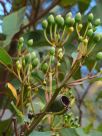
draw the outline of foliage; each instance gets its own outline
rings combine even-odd
[[[101,1],[97,1],[97,6],[94,7],[89,15],[83,16],[90,4],[91,0],[72,0],[74,1],[66,0],[41,1],[39,0],[11,0],[9,1],[5,1],[11,5],[11,9],[8,13],[4,2],[0,1],[4,11],[4,16],[0,17],[2,21],[2,33],[0,33],[0,72],[1,75],[0,80],[0,97],[1,101],[0,108],[0,135],[28,135],[32,136],[41,135],[48,136],[52,135],[63,136],[69,135],[76,136],[102,136],[102,126],[99,121],[98,128],[95,124],[95,131],[94,128],[94,124],[97,119],[97,116],[100,117],[101,103],[101,91],[97,92],[92,92],[90,88],[93,87],[92,90],[95,90],[95,83],[97,87],[101,86],[101,76],[102,72],[100,69],[102,59],[101,44],[102,43],[101,34],[96,33],[98,26],[102,25],[101,8]],[[2,118],[6,115],[7,108],[12,112],[12,116],[6,120]],[[79,12],[73,15],[74,11],[73,8],[77,4]],[[84,67],[88,67],[87,72],[80,70]],[[59,8],[62,15],[59,15]],[[97,111],[94,110],[97,104]],[[91,112],[94,116],[89,116]],[[46,4],[50,5],[46,8]],[[94,73],[96,69],[98,73]],[[84,125],[84,129],[80,127]],[[42,26],[40,25],[42,20]],[[85,121],[83,121],[86,115]],[[88,123],[85,122],[88,120]],[[36,29],[40,28],[40,30]]]

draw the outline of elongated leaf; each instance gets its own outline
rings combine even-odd
[[[17,101],[17,92],[15,88],[11,83],[7,83],[8,90],[9,89],[12,93],[13,95],[16,99]]]
[[[0,61],[6,65],[12,65],[12,60],[8,53],[2,48],[0,48]]]

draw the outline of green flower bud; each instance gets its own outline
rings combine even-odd
[[[72,17],[72,13],[70,12],[66,14],[66,17]]]
[[[38,65],[39,61],[39,59],[38,58],[34,58],[32,64],[33,67],[36,67]]]
[[[100,38],[100,34],[97,34],[94,36],[94,40],[96,43],[100,41],[101,37]]]
[[[92,29],[92,23],[89,23],[88,26],[89,29]]]
[[[102,52],[98,52],[96,56],[96,57],[98,60],[102,60]]]
[[[48,27],[48,24],[47,20],[43,20],[42,24],[42,28],[45,29]]]
[[[28,40],[27,44],[29,45],[27,46],[32,46],[33,44],[33,39],[29,39],[31,40]]]
[[[93,35],[93,29],[89,29],[87,32],[87,36],[90,37]]]
[[[65,23],[66,25],[70,26],[74,25],[75,21],[75,19],[68,16],[67,18],[66,16]]]
[[[47,85],[45,84],[47,83],[45,79],[43,82],[43,85]]]
[[[74,116],[73,115],[72,113],[68,113],[67,118],[70,119]]]
[[[22,44],[24,42],[24,38],[22,37],[20,37],[19,42],[19,44]]]
[[[75,122],[74,127],[76,128],[80,127],[79,123]]]
[[[48,18],[48,23],[50,24],[54,24],[55,22],[54,16],[52,15],[51,14]]]
[[[64,121],[67,122],[68,120],[68,116],[66,114],[64,117]]]
[[[23,43],[19,43],[18,46],[18,52],[21,52],[22,46],[23,48]]]
[[[60,61],[59,63],[58,61],[57,66],[60,67],[61,65]]]
[[[80,31],[82,29],[83,25],[81,24],[78,25],[78,30]]]
[[[87,45],[88,43],[88,39],[87,38],[82,41]]]
[[[79,117],[77,115],[75,118],[75,122],[79,122]]]
[[[36,58],[36,54],[34,50],[32,53],[31,51],[31,58],[32,60]]]
[[[90,23],[93,19],[94,18],[93,13],[90,13],[88,16],[88,20]]]
[[[19,60],[17,61],[16,62],[17,69],[19,69],[19,71],[22,67],[22,66]]]
[[[50,51],[50,55],[55,55],[55,47],[51,47]]]
[[[47,63],[43,63],[45,64],[42,64],[41,69],[43,72],[46,72],[48,68],[48,64]]]
[[[59,59],[62,59],[63,57],[63,53],[61,51],[58,55]]]
[[[100,19],[96,19],[94,24],[95,26],[99,26],[101,24],[101,20]]]
[[[72,116],[70,119],[70,124],[73,125],[74,125],[74,118]]]
[[[60,26],[63,26],[64,24],[64,19],[61,15],[57,15],[55,19],[56,23]]]
[[[27,86],[27,90],[30,91],[31,91],[31,86]]]
[[[59,48],[58,51],[58,53],[62,52],[62,48]]]
[[[69,29],[69,33],[72,33],[74,31],[74,27],[69,27],[68,31]]]
[[[76,22],[80,22],[82,17],[80,13],[80,12],[76,14],[75,19]]]

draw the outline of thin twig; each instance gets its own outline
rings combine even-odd
[[[13,117],[12,119],[14,126],[14,128],[15,136],[18,136],[17,125],[17,121],[16,117]]]
[[[34,23],[35,23],[40,19],[46,14],[54,7],[58,4],[60,0],[53,0],[52,4],[46,9],[42,12],[40,12],[40,14],[35,18],[36,19],[30,22],[26,25],[21,28],[23,30],[28,27],[32,25],[34,25]]]

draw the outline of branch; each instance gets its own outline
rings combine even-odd
[[[36,19],[30,22],[26,25],[21,28],[21,30],[23,30],[30,26],[36,24],[34,23],[40,19],[45,15],[53,8],[58,4],[60,0],[53,0],[52,4],[46,9],[35,18]]]
[[[77,64],[77,60],[75,64],[74,62],[73,68],[72,66],[71,71],[66,74],[65,78],[61,83],[56,89],[55,92],[52,97],[50,101],[46,107],[43,113],[44,114],[42,114],[35,120],[33,120],[31,126],[29,130],[25,132],[27,136],[28,135],[29,135],[38,124],[43,118],[46,114],[46,111],[47,113],[51,105],[54,101],[61,90],[62,86],[63,88],[67,80],[68,81],[70,79],[74,72],[74,69],[76,69],[76,67],[79,68],[76,64]],[[79,60],[78,61],[79,63]]]
[[[67,87],[71,87],[82,84],[84,83],[82,82],[88,79],[90,79],[90,80],[97,77],[98,75],[99,74],[93,75],[89,74],[89,75],[85,77],[71,82],[66,84]]]
[[[79,91],[76,91],[77,93],[78,99],[77,97],[78,102],[77,106],[79,111],[79,121],[80,125],[81,125],[83,113],[81,107],[88,92],[90,87],[90,85],[87,85],[89,86],[85,89],[83,94],[81,98],[80,97],[79,93],[78,92]],[[75,89],[76,89],[76,88],[75,87]]]
[[[4,12],[5,15],[8,14],[7,10],[5,6],[5,3],[1,0],[0,1],[1,6],[2,5]]]

